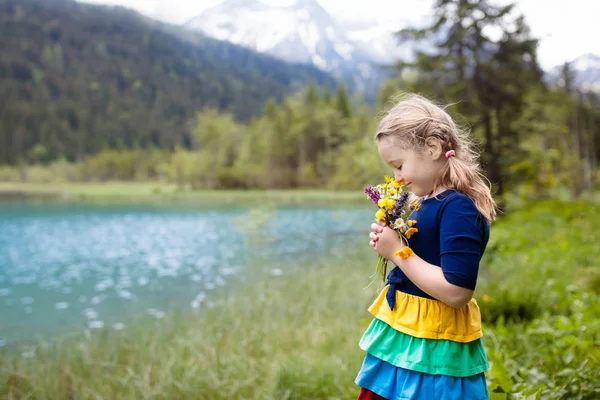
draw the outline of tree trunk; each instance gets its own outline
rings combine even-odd
[[[596,170],[596,150],[595,135],[596,131],[594,115],[594,105],[590,100],[589,104],[588,115],[587,127],[586,154],[587,166],[589,173],[589,179],[587,182],[587,189],[590,193],[592,191],[595,183],[594,174]]]
[[[298,148],[298,158],[296,186],[300,188],[304,187],[305,183],[304,174],[305,171],[306,157],[305,132],[300,132],[299,135],[300,135],[299,139]]]
[[[591,118],[586,120],[586,115],[588,110],[584,109],[585,113],[582,113],[582,117],[581,126],[583,131],[582,156],[583,180],[581,189],[587,193],[591,193],[593,188],[592,176],[593,170],[592,171],[591,141],[592,133]],[[591,116],[591,109],[590,114]]]
[[[503,137],[506,133],[506,130],[504,126],[504,121],[502,115],[502,109],[501,105],[496,105],[496,111],[495,109],[496,119],[496,134],[494,138],[496,140],[494,148],[494,161],[495,177],[497,181],[498,189],[497,195],[502,195],[504,192],[504,184],[499,166],[498,161],[501,156],[503,145]]]
[[[502,185],[500,184],[496,150],[496,146],[494,144],[494,138],[492,126],[490,110],[486,108],[483,112],[483,123],[486,141],[485,142],[485,154],[487,162],[486,169],[488,178],[492,185],[498,185],[498,190],[496,194],[501,195],[502,193]]]
[[[574,144],[573,142],[574,158],[575,162],[573,167],[574,177],[572,187],[572,192],[575,198],[579,197],[582,191],[582,177],[583,173],[582,168],[581,146],[582,142],[581,137],[581,128],[579,119],[580,109],[579,99],[578,95],[575,99],[575,103],[572,118],[572,129]]]

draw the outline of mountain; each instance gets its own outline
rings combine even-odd
[[[570,67],[573,73],[574,79],[574,85],[580,89],[586,91],[593,91],[600,94],[600,55],[589,53],[587,53],[569,62]],[[553,68],[547,72],[546,80],[552,84],[558,82],[561,75],[562,65]]]
[[[269,98],[282,99],[285,94],[310,82],[334,87],[335,81],[331,76],[312,66],[290,64],[264,54],[147,18],[136,12],[124,8],[81,4],[71,0],[0,0],[0,118],[0,164],[12,164],[29,155],[34,145],[42,144],[47,151],[47,160],[62,155],[72,160],[108,148],[123,148],[156,146],[170,148],[188,143],[190,129],[199,110],[208,107],[231,112],[242,121],[260,113]]]
[[[338,23],[344,30],[348,38],[362,48],[367,50],[371,59],[378,63],[387,65],[391,64],[400,59],[411,59],[413,55],[414,44],[404,44],[400,45],[394,34],[401,26],[410,26],[410,21],[395,20],[391,21],[380,21],[365,19],[358,20],[354,19],[349,19],[339,20]]]
[[[216,7],[209,8],[183,25],[191,30],[203,32],[209,36],[241,45],[292,62],[312,64],[347,82],[350,87],[364,91],[376,88],[384,76],[377,64],[390,62],[389,50],[371,46],[375,41],[362,41],[350,37],[353,30],[339,23],[321,7],[316,0],[298,0],[291,6],[277,6],[267,5],[257,0],[227,0]],[[385,35],[391,38],[391,33],[380,32],[380,36]],[[355,27],[354,31],[365,29],[363,27]],[[377,43],[381,43],[381,38],[377,37]]]
[[[571,65],[575,73],[575,83],[577,85],[585,90],[591,90],[596,92],[600,92],[600,55],[589,53],[579,57],[571,62]]]

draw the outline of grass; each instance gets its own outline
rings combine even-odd
[[[285,190],[191,190],[179,191],[175,185],[168,184],[161,182],[131,182],[116,181],[101,183],[60,183],[50,184],[11,182],[0,182],[0,198],[16,198],[41,199],[46,202],[50,198],[60,201],[93,202],[126,202],[159,203],[163,202],[194,205],[200,204],[261,204],[267,202],[273,202],[279,204],[304,204],[365,203],[365,195],[360,191],[331,191],[319,189]]]
[[[367,248],[330,256],[315,265],[293,268],[288,275],[258,279],[236,293],[225,293],[216,307],[173,316],[151,324],[141,321],[120,332],[106,331],[77,339],[40,344],[32,357],[25,358],[13,350],[0,350],[0,397],[47,399],[141,399],[193,398],[198,399],[355,399],[358,388],[352,383],[364,355],[356,344],[371,318],[366,311],[375,294],[375,287],[364,290],[374,265],[375,255]],[[476,293],[485,320],[484,341],[492,367],[487,374],[492,399],[600,399],[600,281],[600,250],[597,245],[600,208],[591,204],[546,202],[518,210],[493,227],[489,250],[482,263],[481,279]]]
[[[595,399],[600,398],[600,309],[600,249],[597,245],[600,236],[597,227],[600,223],[600,206],[592,203],[546,201],[522,209],[509,215],[495,227],[486,254],[476,294],[480,300],[482,316],[488,327],[485,343],[493,366],[489,374],[492,391],[496,390],[496,398],[507,398],[505,393],[521,393],[524,397],[513,396],[508,398],[528,398],[535,393],[541,398],[582,399]]]
[[[349,399],[357,392],[352,382],[362,357],[356,344],[367,321],[366,308],[374,292],[362,291],[370,271],[354,270],[346,275],[339,270],[346,267],[338,263],[301,270],[294,276],[261,280],[234,295],[225,298],[215,307],[196,314],[177,315],[151,326],[141,323],[128,332],[104,333],[90,338],[38,347],[34,358],[22,359],[17,356],[9,360],[3,357],[0,384],[0,394],[17,393],[24,397],[43,398],[114,398],[275,399]],[[373,258],[365,256],[361,264],[372,265]]]

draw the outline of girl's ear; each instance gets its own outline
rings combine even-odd
[[[443,150],[442,145],[439,139],[431,137],[430,137],[425,141],[426,147],[426,153],[432,160],[436,161],[442,156]]]

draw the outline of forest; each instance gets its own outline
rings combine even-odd
[[[497,7],[485,2],[438,0],[431,26],[404,29],[396,33],[399,43],[429,41],[435,48],[416,53],[413,61],[399,60],[393,67],[396,75],[384,84],[374,105],[309,67],[287,65],[234,46],[203,39],[195,45],[156,29],[127,10],[101,11],[107,15],[91,18],[84,6],[64,0],[47,2],[3,0],[3,47],[10,49],[0,54],[0,75],[3,104],[0,131],[0,179],[7,181],[49,182],[58,180],[86,182],[158,180],[176,183],[181,189],[276,188],[359,189],[384,171],[372,144],[378,116],[403,92],[417,92],[445,106],[460,124],[470,129],[480,146],[482,163],[497,195],[519,186],[534,196],[543,196],[558,186],[575,195],[592,191],[598,177],[600,122],[599,94],[576,88],[573,69],[566,62],[557,81],[548,82],[536,59],[537,40],[512,5]],[[486,33],[491,27],[502,33],[493,37]],[[293,91],[288,89],[302,82],[306,85]]]

